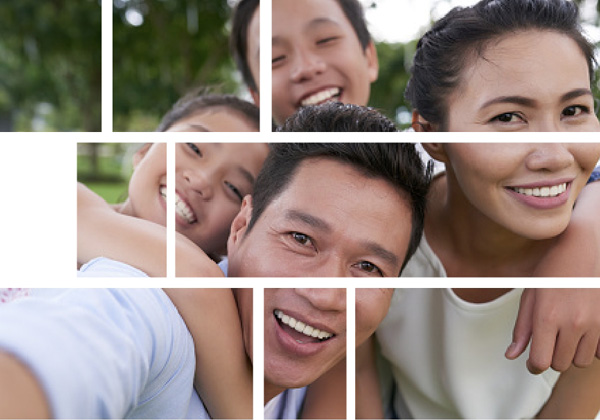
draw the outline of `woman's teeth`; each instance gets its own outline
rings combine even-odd
[[[331,338],[333,334],[320,330],[295,319],[285,314],[280,310],[275,310],[274,313],[275,315],[282,323],[299,332],[310,337],[317,338],[321,340],[325,340]]]
[[[301,106],[306,106],[318,104],[331,99],[336,96],[340,94],[340,89],[336,87],[332,88],[326,89],[316,93],[301,101]]]
[[[531,188],[510,188],[518,193],[529,196],[542,197],[554,197],[559,195],[566,191],[567,187],[567,183],[562,183],[562,184],[551,186]]]

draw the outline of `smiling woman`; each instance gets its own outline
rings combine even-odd
[[[419,41],[411,71],[412,75],[406,90],[406,96],[413,106],[413,128],[418,131],[599,131],[600,125],[594,113],[594,100],[591,89],[594,67],[593,46],[583,35],[579,24],[577,6],[568,0],[482,0],[474,6],[454,9],[436,23]]]

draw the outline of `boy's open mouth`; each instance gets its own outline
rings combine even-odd
[[[339,87],[330,87],[332,88],[327,88],[313,94],[301,100],[300,105],[305,106],[321,104],[330,101],[334,101],[339,99],[341,95],[342,91]]]
[[[293,338],[300,344],[321,342],[329,339],[334,336],[334,334],[321,330],[305,323],[287,315],[279,309],[277,309],[273,312],[280,326]]]

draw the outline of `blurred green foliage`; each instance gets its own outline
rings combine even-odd
[[[77,180],[91,189],[111,204],[119,203],[126,200],[129,180],[132,170],[132,158],[133,154],[140,146],[140,144],[118,143],[79,143],[77,150]]]
[[[101,131],[101,13],[100,0],[1,0],[0,5],[0,104],[0,131]]]
[[[194,87],[203,86],[216,86],[226,93],[234,93],[241,88],[235,77],[235,67],[228,50],[228,21],[231,9],[226,0],[113,0],[113,122],[115,131],[153,131],[162,117],[181,96]]]

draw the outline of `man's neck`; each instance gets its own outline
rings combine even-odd
[[[285,388],[280,387],[273,384],[265,380],[264,383],[264,403],[265,405],[271,400],[284,391],[285,391]]]

